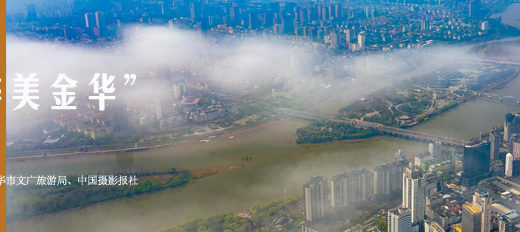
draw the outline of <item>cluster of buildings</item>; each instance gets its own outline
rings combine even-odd
[[[388,200],[401,195],[401,205],[386,212],[387,227],[389,232],[428,231],[479,231],[484,232],[497,231],[501,232],[520,231],[520,185],[518,169],[520,169],[518,155],[520,144],[517,139],[520,132],[520,113],[512,113],[506,115],[503,131],[497,128],[491,130],[488,138],[478,140],[457,149],[444,149],[442,143],[430,143],[426,153],[417,155],[412,162],[408,162],[401,152],[396,153],[394,163],[377,166],[372,172],[367,169],[359,169],[352,172],[334,176],[329,182],[323,177],[312,177],[320,179],[319,184],[314,185],[310,182],[304,186],[305,212],[306,220],[309,225],[338,211],[329,209],[355,209],[382,200]],[[315,197],[312,193],[319,193],[313,188],[319,188],[320,197]],[[319,209],[320,214],[313,214]]]
[[[333,176],[329,181],[324,177],[318,176],[313,176],[307,184],[303,186],[304,196],[306,221],[311,222],[324,217],[326,212],[331,211],[351,210],[361,206],[382,201],[395,199],[402,196],[403,201],[406,206],[410,206],[420,204],[416,201],[418,194],[425,192],[424,188],[427,186],[433,186],[432,192],[437,192],[436,186],[440,178],[434,178],[422,179],[423,172],[421,168],[409,163],[404,154],[399,150],[394,156],[394,162],[377,166],[372,171],[365,168],[358,169],[348,173],[344,173]],[[413,218],[419,218],[424,217],[424,207],[421,211],[414,208]],[[425,206],[424,202],[419,205]],[[431,173],[427,169],[426,173]],[[425,197],[419,197],[421,200]]]
[[[492,225],[491,219],[492,205],[492,200],[488,193],[472,186],[464,186],[469,183],[464,181],[464,177],[460,179],[461,186],[439,182],[436,183],[440,185],[437,192],[432,192],[428,191],[428,178],[429,174],[418,169],[407,168],[403,174],[403,192],[402,203],[399,208],[390,210],[387,213],[388,231],[394,232],[409,231],[444,231],[448,230],[459,231],[491,231]],[[466,157],[471,155],[471,150],[464,150]],[[473,196],[473,201],[468,202],[467,197]],[[466,164],[462,166],[468,168]]]
[[[516,177],[520,176],[520,113],[508,113],[505,117],[504,127],[503,132],[503,136],[500,136],[500,132],[497,128],[490,131],[490,136],[494,141],[492,148],[492,152],[496,154],[506,154],[505,158],[494,156],[497,160],[501,159],[505,160],[504,168],[506,177]]]
[[[76,132],[84,135],[93,139],[103,138],[120,131],[123,131],[129,128],[128,113],[125,104],[113,105],[105,112],[98,112],[96,104],[79,98],[77,101],[78,106],[77,110],[71,111],[65,111],[55,112],[51,118],[54,123],[64,130]]]
[[[282,35],[291,40],[319,42],[331,48],[351,51],[384,50],[424,46],[434,41],[458,41],[475,39],[496,31],[490,30],[501,25],[485,17],[487,10],[479,0],[469,0],[448,2],[424,0],[404,1],[391,0],[374,2],[368,2],[359,0],[341,1],[314,1],[310,0],[298,1],[213,1],[191,0],[156,1],[130,1],[111,0],[107,1],[75,1],[71,4],[52,7],[44,7],[33,4],[27,5],[26,9],[8,13],[9,32],[28,34],[43,38],[82,42],[102,42],[117,39],[119,29],[126,23],[161,24],[201,31],[210,34],[225,36],[247,34],[259,34]]]
[[[194,122],[205,122],[212,121],[219,118],[223,118],[226,114],[226,111],[222,103],[216,103],[218,104],[213,104],[206,107],[194,109],[189,111],[186,111],[187,117],[190,120]]]
[[[152,74],[148,75],[151,86],[146,83],[139,84],[148,97],[138,101],[130,100],[124,91],[116,93],[117,101],[112,101],[107,103],[106,111],[99,111],[97,104],[82,97],[78,97],[75,102],[77,109],[69,111],[43,111],[39,112],[42,116],[38,118],[39,126],[43,128],[46,138],[42,144],[47,147],[56,147],[63,143],[73,143],[72,139],[85,140],[80,135],[93,140],[96,144],[105,142],[115,138],[119,138],[125,140],[134,136],[144,136],[159,132],[181,131],[181,129],[191,126],[206,126],[214,124],[228,115],[229,105],[223,102],[228,100],[209,94],[208,85],[196,78],[190,79],[182,79],[182,75],[178,73],[165,73],[160,75]],[[23,124],[11,126],[22,134],[27,133]],[[19,141],[18,143],[32,143],[32,141]],[[86,145],[85,143],[76,141],[77,143]],[[74,133],[79,136],[74,136],[69,133]],[[93,144],[90,140],[87,145]],[[15,137],[19,135],[11,135]]]

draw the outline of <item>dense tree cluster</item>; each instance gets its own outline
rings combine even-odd
[[[38,185],[16,186],[9,188],[7,192],[8,196],[7,219],[15,219],[21,217],[25,217],[54,212],[61,210],[84,206],[95,203],[124,197],[128,197],[169,188],[184,186],[193,177],[187,172],[173,169],[167,172],[142,174],[137,176],[144,181],[138,181],[138,185],[94,186],[82,185],[74,181],[71,185],[59,186],[42,186]],[[77,177],[72,177],[71,180],[77,179]],[[161,181],[156,180],[161,179]]]
[[[303,128],[299,128],[296,133],[297,137],[297,143],[317,143],[338,140],[356,139],[360,139],[369,138],[381,134],[376,129],[370,128],[359,128],[349,124],[332,122],[315,122]]]

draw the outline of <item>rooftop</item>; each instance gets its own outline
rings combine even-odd
[[[480,213],[480,210],[479,210],[475,207],[472,205],[468,204],[464,204],[464,208],[466,208],[472,212],[474,214]]]

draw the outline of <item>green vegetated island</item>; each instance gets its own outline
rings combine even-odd
[[[502,88],[510,81],[518,76],[519,70],[506,65],[489,65],[482,70],[463,73],[458,70],[440,70],[430,74],[402,81],[358,100],[351,104],[339,110],[337,117],[355,119],[403,128],[410,128],[426,121],[433,117],[453,108],[460,104],[480,96],[494,89]],[[339,140],[364,139],[381,135],[376,129],[359,127],[345,123],[318,121],[297,130],[297,143],[318,143]]]
[[[297,139],[297,143],[315,143],[328,142],[336,140],[362,139],[371,137],[376,136],[381,134],[378,130],[371,128],[362,128],[356,127],[352,125],[344,123],[332,122],[314,122],[309,125],[303,128],[299,128],[296,133]]]
[[[180,187],[186,184],[194,178],[186,171],[179,171],[174,168],[168,171],[158,172],[144,172],[136,175],[138,179],[137,185],[116,185],[112,186],[104,185],[88,185],[85,183],[82,185],[77,181],[78,177],[66,177],[71,184],[56,186],[29,185],[23,186],[10,186],[7,189],[7,219],[10,220],[55,212],[62,210],[84,206],[96,203],[119,198],[136,196],[137,195],[172,188]]]

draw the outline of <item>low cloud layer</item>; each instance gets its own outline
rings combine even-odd
[[[12,100],[15,73],[26,75],[37,73],[40,80],[40,105],[50,108],[54,102],[50,86],[59,73],[65,73],[71,78],[79,81],[77,93],[88,94],[92,91],[88,84],[94,73],[108,73],[116,75],[116,91],[123,91],[127,101],[136,101],[158,97],[164,93],[164,79],[172,80],[191,78],[198,78],[207,83],[217,85],[230,94],[240,94],[244,87],[271,82],[277,80],[286,82],[289,88],[319,88],[325,85],[355,87],[355,92],[363,93],[372,88],[371,82],[383,82],[389,84],[401,79],[423,75],[444,68],[457,67],[470,64],[480,56],[472,51],[473,46],[442,47],[418,49],[406,49],[383,53],[350,57],[330,55],[322,48],[317,48],[310,44],[296,44],[290,41],[281,41],[268,37],[250,37],[213,40],[197,32],[155,26],[151,27],[129,26],[124,33],[121,41],[101,47],[86,47],[76,44],[34,41],[9,35],[7,39],[8,109],[13,109],[19,101]],[[138,73],[138,87],[130,88],[124,87],[123,73]],[[11,110],[7,110],[11,119],[19,117]],[[512,60],[519,53],[511,52]],[[508,49],[519,51],[517,46]]]

